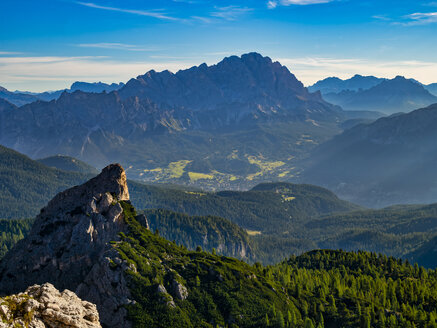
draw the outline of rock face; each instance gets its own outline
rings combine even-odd
[[[117,253],[108,242],[118,240],[118,234],[126,229],[123,218],[123,209],[118,201],[129,201],[129,196],[125,173],[121,165],[115,164],[102,169],[101,174],[82,185],[74,187],[56,195],[38,215],[29,235],[7,254],[0,264],[0,294],[7,295],[24,290],[30,285],[50,282],[59,289],[68,289],[76,292],[79,297],[97,304],[103,324],[109,327],[126,327],[124,320],[126,310],[121,306],[128,303],[130,295],[124,278],[122,265],[119,269],[111,269],[110,263],[117,258]]]
[[[245,111],[251,111],[255,108],[259,108],[264,112],[276,112],[285,109],[291,111],[302,111],[305,103],[311,102],[311,106],[314,111],[320,110],[324,111],[329,110],[329,105],[325,103],[318,93],[311,94],[304,86],[287,68],[278,62],[274,62],[268,57],[264,57],[257,53],[248,53],[240,57],[236,56],[227,57],[217,64],[210,66],[204,64],[180,71],[175,74],[168,71],[159,72],[151,71],[130,81],[118,92],[123,99],[135,96],[149,99],[158,104],[165,104],[182,108],[187,108],[194,111],[208,111],[219,110],[223,111],[227,108],[232,107],[235,115]]]
[[[30,287],[23,293],[12,295],[0,300],[3,304],[0,309],[0,316],[3,320],[0,323],[0,328],[25,327],[27,322],[29,328],[43,328],[47,327],[54,328],[101,328],[98,311],[95,305],[87,301],[83,301],[74,293],[68,290],[64,290],[61,294],[53,285],[47,283],[41,286],[36,284]],[[13,310],[9,305],[16,305],[18,310]]]

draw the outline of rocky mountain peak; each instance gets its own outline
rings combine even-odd
[[[419,84],[416,80],[408,79],[403,76],[397,76],[393,79],[384,81],[380,84],[369,90],[370,92],[375,90],[381,92],[392,92],[394,91],[403,94],[407,93],[408,94],[420,96],[425,97],[430,103],[423,103],[422,106],[428,105],[432,102],[436,100],[434,96],[433,96],[425,89],[423,85]],[[419,103],[416,107],[420,107]]]
[[[104,207],[108,206],[107,202],[118,201],[129,201],[129,195],[126,174],[120,164],[111,164],[103,169],[99,175],[82,185],[71,188],[58,194],[50,201],[46,207],[41,210],[41,215],[47,216],[61,212],[74,211],[78,212],[78,206],[87,213],[94,212],[100,212]]]
[[[301,82],[283,65],[257,53],[248,53],[241,56],[233,56],[227,57],[215,65],[208,66],[204,64],[179,71],[174,74],[167,71],[159,72],[151,71],[128,82],[119,92],[122,99],[137,96],[143,99],[148,99],[157,104],[197,111],[206,111],[217,110],[221,112],[231,107],[233,113],[245,114],[254,112],[254,108],[261,108],[264,113],[270,111],[273,107],[275,113],[284,109],[290,112],[296,112],[305,111],[308,106],[326,111],[333,110],[318,95],[310,94]]]
[[[62,192],[55,196],[37,217],[29,235],[5,256],[0,265],[0,295],[19,292],[34,284],[52,283],[57,289],[68,289],[76,292],[79,297],[96,304],[104,310],[102,316],[105,321],[112,320],[117,325],[117,320],[123,321],[124,313],[122,305],[126,304],[129,294],[122,272],[111,270],[110,265],[118,256],[109,242],[118,240],[120,232],[126,231],[122,201],[129,202],[129,196],[125,171],[119,164],[113,164],[104,168],[99,175],[85,183]]]

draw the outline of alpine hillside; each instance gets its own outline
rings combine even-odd
[[[298,327],[343,327],[372,326],[393,327],[434,326],[437,310],[434,300],[436,292],[436,273],[394,258],[364,252],[348,253],[341,251],[314,251],[297,257],[293,256],[278,264],[264,267],[260,264],[250,265],[235,259],[205,252],[199,247],[194,253],[147,230],[147,217],[138,214],[130,203],[124,170],[118,165],[110,165],[98,176],[84,184],[59,193],[38,215],[29,235],[7,253],[0,263],[0,295],[8,295],[24,290],[38,302],[41,289],[57,297],[68,296],[70,308],[60,299],[54,302],[59,306],[52,311],[44,311],[41,315],[65,311],[74,307],[81,315],[76,318],[89,326],[98,326],[98,319],[103,327],[212,327],[216,326],[245,327],[287,326]],[[17,298],[13,295],[2,298],[6,305],[2,309],[26,320],[41,314],[30,307],[20,309]],[[36,308],[43,310],[48,296],[40,299],[44,305]],[[72,290],[61,294],[56,289]]]

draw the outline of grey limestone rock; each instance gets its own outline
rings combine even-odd
[[[186,287],[177,281],[175,280],[173,280],[171,285],[172,289],[172,293],[179,299],[181,300],[185,300],[188,296],[188,291]]]
[[[43,285],[36,285],[30,286],[24,293],[8,296],[8,301],[4,303],[18,305],[20,311],[14,311],[9,305],[2,305],[0,312],[1,319],[0,328],[10,328],[20,326],[25,327],[27,323],[29,328],[101,328],[99,320],[99,314],[95,305],[89,302],[81,300],[76,294],[71,291],[67,290],[60,292],[51,284],[47,283]]]

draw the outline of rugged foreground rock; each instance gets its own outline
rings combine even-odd
[[[123,210],[119,201],[129,201],[129,194],[124,170],[119,164],[114,164],[103,169],[101,174],[82,185],[71,188],[55,196],[37,217],[29,235],[7,254],[0,264],[0,295],[16,294],[35,284],[51,283],[60,290],[68,289],[75,292],[80,298],[96,304],[103,327],[129,327],[125,320],[126,312],[124,305],[130,303],[130,293],[123,273],[127,268],[109,242],[118,240],[120,232],[126,231]],[[122,263],[114,268],[111,263]]]
[[[9,296],[4,298],[0,298],[0,328],[24,327],[37,328],[43,328],[47,327],[54,328],[101,328],[99,321],[99,315],[95,305],[87,301],[83,301],[72,292],[66,289],[61,293],[52,285],[48,283],[43,285],[34,285],[30,287],[23,293]]]

